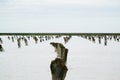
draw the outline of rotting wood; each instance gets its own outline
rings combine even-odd
[[[65,79],[68,69],[66,65],[67,59],[68,49],[63,46],[64,45],[60,43],[56,43],[52,42],[50,44],[54,47],[56,52],[57,52],[57,58],[54,59],[56,60],[52,60],[50,66],[52,76],[52,80],[65,80]]]

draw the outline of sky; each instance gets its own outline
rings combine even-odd
[[[3,32],[86,32],[84,33],[90,32],[92,33],[93,32],[118,33],[120,32],[120,0],[0,0],[0,30],[1,34]]]

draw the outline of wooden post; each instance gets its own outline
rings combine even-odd
[[[57,53],[57,58],[54,59],[56,60],[51,61],[50,67],[52,76],[52,80],[65,80],[66,74],[68,70],[67,65],[66,67],[67,57],[68,49],[66,49],[61,43],[57,43],[51,42],[53,43],[49,43],[55,48],[55,50]]]
[[[0,52],[3,52],[4,50],[1,44],[0,45]]]

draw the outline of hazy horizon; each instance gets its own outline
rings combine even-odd
[[[120,1],[118,0],[75,0],[32,0],[0,0],[0,32],[118,32],[119,34],[120,24]]]

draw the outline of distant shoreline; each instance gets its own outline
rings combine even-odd
[[[102,35],[100,36],[105,35],[120,35],[120,33],[0,33],[0,36],[11,35],[73,35],[71,36],[80,35]]]

